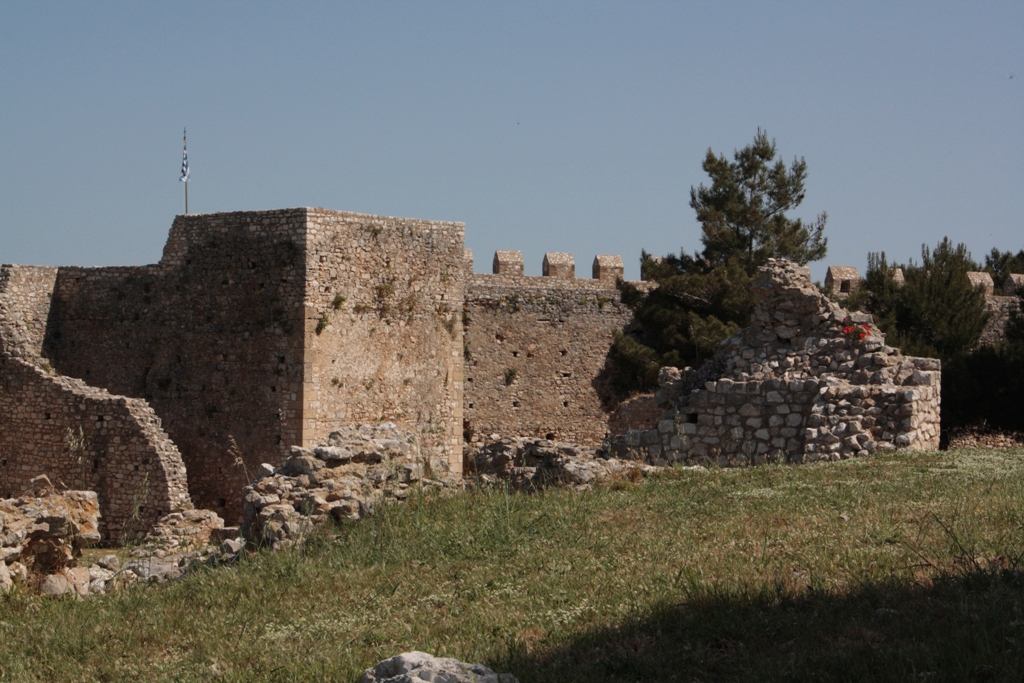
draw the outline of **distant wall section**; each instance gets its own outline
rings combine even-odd
[[[539,277],[508,274],[516,269],[502,270],[509,252],[499,252],[495,259],[495,274],[467,274],[465,337],[465,435],[471,442],[492,433],[550,438],[597,446],[606,434],[608,417],[601,400],[607,393],[599,378],[616,332],[623,330],[632,318],[632,312],[622,303],[615,285],[615,272],[604,271],[609,277],[591,279],[573,278],[567,265],[561,267],[566,274]]]

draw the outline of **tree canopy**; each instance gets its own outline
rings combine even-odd
[[[899,266],[904,270],[905,284],[901,287],[896,285],[893,276],[896,266],[889,265],[884,254],[869,254],[865,282],[856,295],[847,301],[849,308],[863,307],[872,313],[878,326],[886,333],[888,342],[908,354],[941,358],[946,361],[969,352],[976,346],[988,320],[983,291],[973,286],[966,273],[980,269],[963,244],[953,245],[947,236],[932,250],[922,244],[922,261],[919,266],[913,262]]]

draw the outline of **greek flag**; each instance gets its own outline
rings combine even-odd
[[[190,173],[189,168],[187,154],[187,129],[184,133],[183,150],[183,157],[181,169],[181,175],[178,182],[188,182]]]

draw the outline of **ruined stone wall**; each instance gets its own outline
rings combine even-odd
[[[466,294],[465,325],[465,432],[471,441],[493,433],[554,439],[597,446],[606,435],[608,416],[601,404],[605,389],[599,377],[616,331],[622,331],[632,318],[632,312],[622,304],[613,279],[568,279],[514,275],[469,274]]]
[[[999,344],[1002,339],[1010,313],[1019,307],[1021,299],[1017,296],[1006,296],[988,295],[985,301],[985,308],[990,317],[988,322],[979,340],[979,346],[994,346]]]
[[[160,264],[150,266],[103,268],[59,268],[43,352],[58,371],[114,393],[148,400],[185,459],[192,499],[198,506],[213,509],[230,520],[241,517],[241,490],[262,462],[281,463],[289,446],[301,442],[306,210],[290,210],[179,216],[175,220]]]
[[[303,445],[310,447],[325,442],[332,431],[346,425],[391,421],[418,434],[423,451],[443,455],[455,472],[461,472],[462,457],[463,355],[462,325],[464,242],[464,224],[310,210],[304,320],[305,350]]]
[[[656,429],[616,435],[609,444],[613,455],[643,458],[653,463],[716,463],[727,466],[773,461],[806,462],[861,456],[880,450],[902,447],[926,450],[939,448],[940,361],[902,356],[898,349],[887,346],[868,314],[850,314],[822,295],[811,283],[808,269],[789,262],[770,260],[754,286],[759,300],[749,327],[724,342],[715,360],[699,370],[663,368],[657,398],[667,411]]]
[[[15,356],[39,363],[50,307],[50,303],[57,271],[57,267],[26,266],[5,264],[0,267],[0,347]]]
[[[19,495],[36,475],[45,474],[56,484],[75,489],[87,489],[97,492],[102,512],[100,531],[106,539],[119,540],[126,532],[145,531],[162,515],[191,507],[186,481],[185,467],[177,450],[163,430],[159,419],[144,400],[115,396],[77,380],[53,374],[8,353],[0,354],[0,413],[3,417],[3,427],[0,431],[0,499]]]

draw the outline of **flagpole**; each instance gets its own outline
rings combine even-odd
[[[185,214],[188,215],[188,191],[189,171],[187,157],[187,130],[183,130],[183,155],[180,181],[184,182]]]

